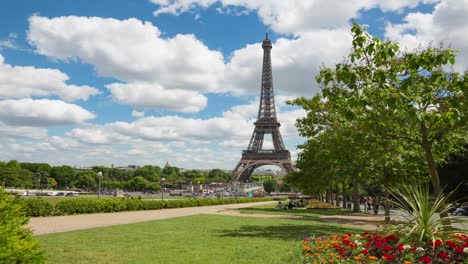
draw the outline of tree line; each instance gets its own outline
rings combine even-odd
[[[57,189],[76,188],[92,191],[97,189],[99,180],[103,189],[121,189],[137,191],[158,191],[161,187],[161,183],[164,182],[164,187],[173,188],[192,182],[193,184],[202,183],[221,182],[225,183],[230,181],[230,173],[219,169],[213,169],[208,171],[190,170],[182,170],[178,168],[167,165],[162,168],[158,166],[147,165],[131,170],[121,169],[102,166],[94,166],[87,170],[77,169],[67,165],[57,166],[52,166],[46,163],[21,163],[15,160],[5,162],[0,162],[0,185],[6,187],[14,187],[44,189],[55,188]],[[102,178],[99,179],[99,172],[102,173]]]

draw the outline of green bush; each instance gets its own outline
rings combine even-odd
[[[26,215],[30,217],[47,216],[52,215],[54,211],[54,206],[53,208],[52,204],[47,201],[41,199],[31,198],[17,198],[16,201],[24,208]]]
[[[25,207],[27,216],[67,215],[110,212],[149,210],[156,210],[166,208],[178,208],[204,206],[241,203],[264,201],[269,201],[271,198],[237,198],[215,199],[191,199],[169,200],[162,201],[160,200],[144,200],[134,199],[112,198],[97,199],[95,198],[79,198],[59,200],[54,207],[49,201],[38,199],[29,199],[19,198],[20,203]]]
[[[45,259],[43,253],[39,248],[37,242],[29,229],[24,228],[24,226],[30,220],[26,217],[21,204],[16,201],[0,187],[0,263],[44,263]]]

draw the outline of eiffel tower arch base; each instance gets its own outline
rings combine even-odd
[[[254,170],[258,168],[267,165],[273,165],[278,167],[288,172],[293,171],[290,161],[285,160],[272,162],[273,161],[255,161],[247,160],[245,161],[241,160],[237,166],[234,172],[233,176],[233,180],[236,182],[243,182],[249,179]]]

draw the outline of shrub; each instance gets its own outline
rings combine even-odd
[[[44,263],[45,259],[43,252],[39,249],[37,241],[34,238],[30,230],[23,227],[29,220],[26,216],[21,205],[2,189],[0,187],[0,263]]]
[[[147,200],[131,199],[109,198],[100,199],[92,198],[78,198],[59,200],[54,208],[52,204],[46,200],[34,199],[30,199],[18,198],[19,202],[26,208],[26,215],[31,216],[66,215],[109,212],[131,211],[144,210],[155,210],[165,208],[176,208],[191,207],[215,205],[241,203],[264,201],[272,200],[269,198],[238,198],[216,199],[191,199],[169,200],[162,201],[160,200]]]
[[[454,230],[450,228],[450,221],[447,225],[439,216],[439,213],[448,212],[453,206],[448,199],[450,195],[446,195],[442,192],[435,197],[431,197],[428,185],[402,183],[395,187],[390,189],[390,192],[393,196],[395,200],[390,202],[407,214],[408,223],[397,226],[394,228],[390,228],[391,232],[396,232],[404,236],[408,240],[415,240],[428,242],[438,239],[443,239],[454,233]],[[453,223],[459,220],[452,219]]]
[[[24,208],[26,215],[27,216],[31,217],[46,216],[52,215],[54,211],[54,208],[51,203],[42,199],[28,198],[17,198],[16,201]]]

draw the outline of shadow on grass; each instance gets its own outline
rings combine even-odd
[[[348,210],[344,209],[311,209],[299,208],[295,208],[291,210],[286,210],[271,208],[267,208],[251,207],[249,208],[238,209],[242,213],[253,213],[276,214],[294,215],[307,216],[321,216],[338,215],[342,215],[351,214],[352,212]]]
[[[248,225],[242,226],[235,230],[230,229],[222,230],[216,230],[217,235],[221,237],[237,237],[254,238],[258,237],[275,240],[300,240],[309,236],[317,236],[335,233],[345,233],[358,231],[358,229],[329,225],[315,224],[317,225],[303,225],[286,224],[282,225],[272,225],[266,226]]]

